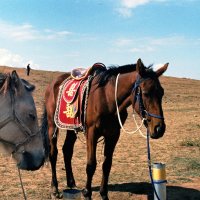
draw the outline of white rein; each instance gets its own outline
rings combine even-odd
[[[146,137],[142,132],[141,130],[140,130],[143,125],[143,123],[145,119],[146,118],[143,118],[140,126],[139,127],[136,121],[135,116],[133,113],[133,118],[136,125],[137,129],[133,131],[129,131],[125,130],[125,129],[122,124],[120,116],[119,109],[117,101],[117,97],[118,81],[119,77],[120,73],[119,73],[116,78],[115,87],[115,98],[117,113],[118,119],[120,126],[125,133],[132,134],[137,133],[135,132],[139,131],[139,133],[142,137],[146,138]]]

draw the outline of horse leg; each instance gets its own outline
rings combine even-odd
[[[111,168],[112,164],[112,160],[113,154],[117,141],[118,141],[120,132],[118,130],[118,134],[117,131],[112,138],[110,137],[106,137],[105,139],[104,156],[104,161],[102,167],[103,174],[102,176],[102,180],[100,188],[100,194],[103,200],[108,200],[108,181]]]
[[[87,135],[87,164],[86,169],[87,179],[85,189],[82,190],[82,193],[86,200],[91,200],[92,192],[91,186],[92,182],[92,178],[95,172],[96,168],[96,154],[97,138],[95,136],[94,132],[88,130]]]
[[[58,199],[62,198],[62,193],[59,192],[58,188],[58,184],[56,170],[57,154],[58,154],[57,143],[57,135],[58,131],[57,127],[54,126],[56,125],[50,126],[49,124],[49,133],[50,149],[49,159],[50,161],[52,173],[51,190],[52,190],[51,194],[53,199]]]
[[[71,188],[76,187],[75,180],[73,175],[71,162],[73,154],[74,145],[77,138],[76,134],[72,131],[68,130],[67,133],[65,140],[65,142],[62,149],[64,158],[66,173],[67,182],[67,186]]]

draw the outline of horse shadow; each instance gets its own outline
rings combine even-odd
[[[150,183],[144,182],[132,182],[130,183],[111,184],[108,186],[108,190],[110,191],[117,192],[127,192],[133,195],[135,194],[138,195],[146,195],[148,200],[152,200],[154,199],[152,190],[153,192],[152,186]],[[200,200],[200,191],[192,188],[188,188],[177,186],[167,186],[167,199],[170,200]],[[99,191],[99,186],[97,187],[93,187],[94,192],[95,191]]]

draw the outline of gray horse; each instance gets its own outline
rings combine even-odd
[[[43,164],[45,159],[45,155],[44,146],[45,136],[42,136],[39,130],[38,121],[35,105],[32,95],[32,92],[35,88],[35,86],[26,81],[22,79],[17,75],[16,70],[11,73],[5,74],[0,74],[0,146],[4,149],[6,153],[12,154],[17,163],[18,168],[26,170],[36,170],[40,168]]]

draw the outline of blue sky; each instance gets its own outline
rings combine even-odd
[[[0,0],[0,65],[5,65],[17,67],[25,67],[29,62],[32,68],[36,69],[62,71],[69,71],[73,68],[82,66],[86,67],[90,66],[96,62],[101,62],[108,66],[113,65],[122,65],[136,62],[138,58],[142,59],[145,65],[154,64],[155,68],[167,62],[170,63],[169,68],[165,75],[171,76],[191,78],[200,80],[200,0],[39,0]]]

